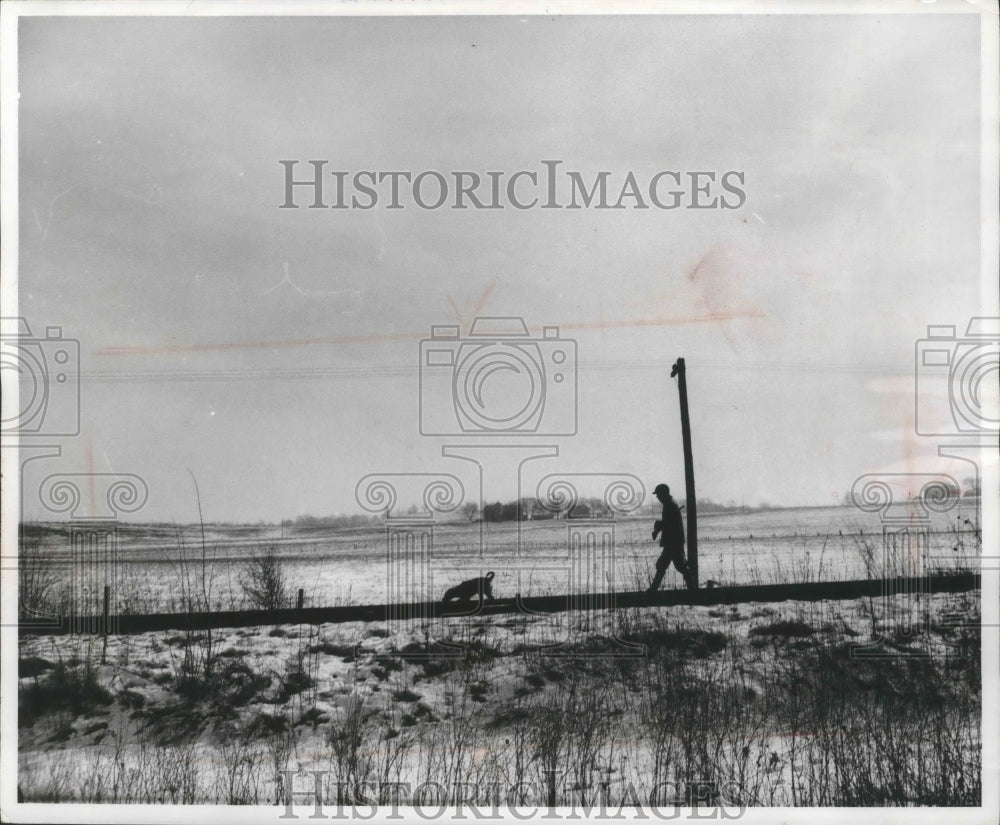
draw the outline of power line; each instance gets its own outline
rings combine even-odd
[[[399,366],[364,364],[356,366],[332,366],[247,369],[243,368],[221,369],[97,370],[88,370],[81,373],[80,378],[83,383],[223,382],[376,378],[397,378],[415,376],[419,371],[419,364]],[[693,359],[688,363],[692,368],[725,371],[791,372],[824,374],[909,375],[909,371],[897,365],[881,364],[858,364],[831,362],[745,361],[704,361]],[[577,366],[580,372],[618,371],[625,372],[664,370],[667,366],[663,360],[588,361]]]

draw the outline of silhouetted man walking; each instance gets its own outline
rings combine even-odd
[[[656,563],[656,574],[649,588],[650,593],[657,591],[670,564],[674,564],[676,568],[682,575],[688,588],[693,588],[691,572],[684,555],[685,534],[680,509],[670,494],[669,487],[665,484],[658,484],[653,492],[663,505],[661,519],[655,522],[652,536],[654,540],[660,535],[660,545],[663,549]]]

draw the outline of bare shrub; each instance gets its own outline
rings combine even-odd
[[[58,616],[66,612],[68,607],[67,600],[68,596],[52,562],[46,555],[37,536],[22,540],[18,559],[19,595],[19,614],[22,619],[27,619]]]
[[[37,718],[49,713],[66,712],[70,721],[80,715],[111,704],[113,700],[111,693],[98,681],[96,669],[89,658],[82,665],[70,666],[60,661],[40,680],[36,674],[32,682],[19,689],[18,715],[20,727],[31,726]]]
[[[268,748],[255,739],[252,732],[248,727],[237,722],[219,724],[216,729],[217,747],[222,763],[216,778],[216,791],[221,802],[228,805],[257,805],[262,801],[262,789],[267,786],[266,767],[268,759]]]
[[[270,544],[251,556],[245,572],[240,578],[240,584],[245,597],[252,608],[264,610],[279,610],[289,605],[288,587],[282,562],[278,554],[277,545]]]

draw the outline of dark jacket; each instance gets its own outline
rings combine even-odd
[[[661,519],[653,526],[660,531],[660,547],[682,547],[685,541],[685,536],[682,517],[680,509],[672,498],[668,498],[663,505]]]

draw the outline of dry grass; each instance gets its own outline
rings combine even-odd
[[[391,783],[476,789],[478,801],[500,804],[634,804],[691,802],[694,785],[701,801],[753,806],[978,805],[982,794],[979,592],[963,594],[813,603],[636,609],[314,627],[302,626],[112,637],[108,648],[87,637],[23,639],[19,669],[19,788],[28,801],[287,804],[292,770],[323,771],[320,800],[332,804],[415,801]],[[871,577],[896,573],[891,543],[859,527],[848,533],[741,539],[741,561],[703,556],[702,577],[742,583],[818,580],[844,568],[844,554]],[[171,571],[173,608],[184,611],[284,606],[293,586],[288,559],[265,542],[241,575],[219,559],[219,549],[203,523],[193,539],[178,527]],[[934,537],[938,568],[960,569],[982,549],[977,525],[956,523]],[[25,565],[21,597],[44,609],[59,608],[62,589],[42,565]],[[619,585],[643,589],[651,577],[651,554],[631,554]],[[125,575],[118,604],[135,610],[156,596]],[[546,525],[524,541],[542,553],[555,528]],[[632,547],[649,536],[645,522],[630,526]],[[314,777],[306,774],[306,800],[313,802]],[[705,550],[733,544],[721,534]],[[776,539],[789,547],[768,559]],[[325,603],[313,588],[310,603]]]
[[[77,659],[46,668],[42,639],[27,643],[21,687],[22,719],[19,784],[28,800],[151,801],[284,804],[288,788],[281,771],[324,770],[322,797],[329,804],[391,799],[395,782],[487,789],[499,804],[524,803],[528,784],[559,804],[627,803],[657,787],[661,804],[683,801],[688,785],[701,784],[703,798],[750,806],[976,805],[982,797],[978,593],[925,599],[917,611],[929,620],[911,633],[909,604],[872,605],[867,601],[612,611],[555,629],[541,620],[497,625],[481,619],[451,620],[444,629],[413,626],[290,628],[280,638],[261,630],[239,632],[239,646],[199,634],[133,639],[127,668],[119,659],[100,669],[81,641]],[[37,703],[39,694],[66,695],[68,678],[95,686],[84,704]],[[626,644],[643,645],[644,656],[610,656]],[[964,612],[960,627],[946,617]]]

